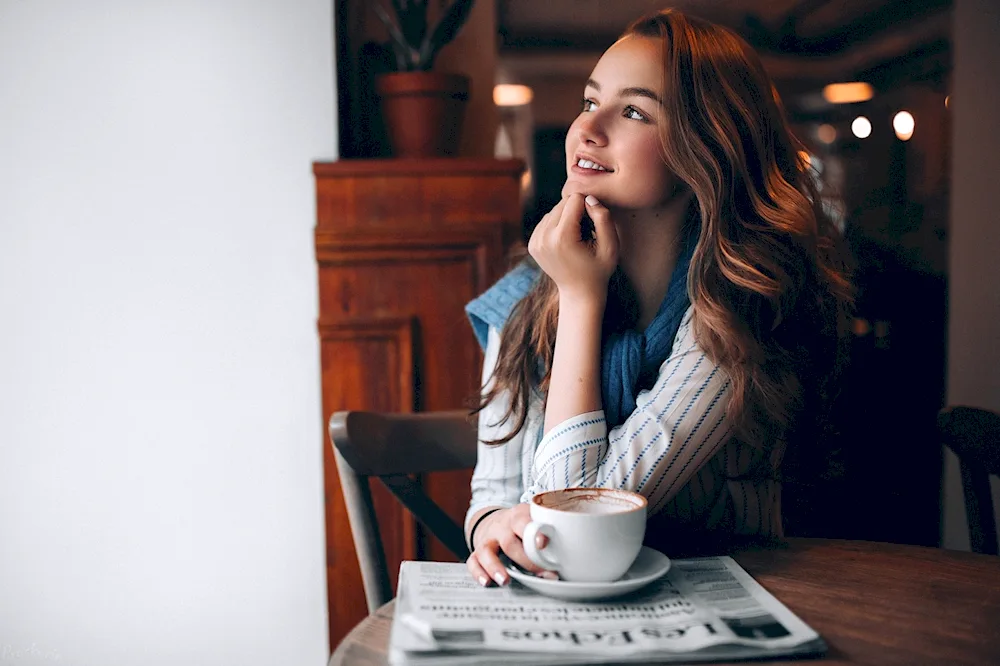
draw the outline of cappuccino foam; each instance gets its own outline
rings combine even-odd
[[[597,515],[605,515],[635,510],[639,508],[636,503],[623,498],[608,495],[590,494],[583,494],[560,499],[550,503],[546,502],[545,506],[555,510],[578,513]]]

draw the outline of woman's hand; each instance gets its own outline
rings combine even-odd
[[[595,197],[572,192],[562,199],[535,227],[528,245],[529,253],[545,273],[556,283],[561,298],[605,303],[608,282],[618,263],[619,241],[616,227],[610,218],[609,211]],[[593,239],[588,240],[581,237],[581,222],[586,211],[594,224]]]
[[[544,577],[556,577],[554,573],[546,572],[531,561],[525,553],[522,542],[522,537],[525,526],[531,521],[528,504],[522,503],[511,508],[499,510],[484,518],[477,528],[474,535],[477,543],[472,544],[475,549],[466,562],[471,575],[485,587],[492,581],[501,586],[508,582],[508,576],[505,565],[500,558],[501,551],[511,560],[523,569]],[[539,535],[538,547],[543,548],[548,541],[543,535]]]

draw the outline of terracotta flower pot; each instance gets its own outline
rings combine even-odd
[[[393,157],[426,157],[455,155],[459,145],[465,106],[469,93],[469,77],[460,75],[421,71],[383,74],[377,77],[376,86]]]

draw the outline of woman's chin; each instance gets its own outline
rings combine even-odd
[[[584,188],[584,184],[570,177],[565,182],[562,188],[561,194],[564,199],[574,193],[589,194]]]
[[[580,179],[576,179],[570,176],[566,181],[562,189],[562,197],[564,198],[573,194],[593,195],[604,203],[604,198],[607,194],[606,188],[602,187],[598,184],[593,182],[588,182]]]

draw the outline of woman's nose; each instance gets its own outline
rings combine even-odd
[[[584,143],[599,145],[605,145],[607,142],[607,137],[601,121],[598,112],[592,112],[583,115],[579,118],[578,131],[579,139]]]

